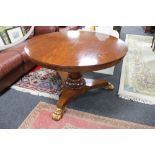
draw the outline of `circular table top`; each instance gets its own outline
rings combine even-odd
[[[116,38],[109,35],[99,33],[95,32],[81,31],[69,31],[65,32],[56,32],[37,36],[27,41],[24,49],[27,54],[33,62],[37,64],[48,68],[65,71],[70,72],[84,72],[98,70],[113,66],[121,60],[126,54],[128,49],[126,44],[121,40]]]

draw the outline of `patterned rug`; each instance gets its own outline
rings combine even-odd
[[[66,107],[66,112],[63,117],[60,121],[56,121],[52,120],[51,115],[52,113],[55,109],[55,105],[48,104],[44,102],[39,102],[38,104],[27,117],[20,126],[19,129],[83,129],[115,129],[119,128],[123,129],[130,128],[136,129],[135,128],[143,129],[141,128],[152,128],[154,127],[138,124],[121,120],[114,119],[100,116],[95,115],[84,112],[79,111],[67,108]]]
[[[129,47],[128,53],[124,59],[123,61],[121,77],[119,91],[119,96],[125,99],[132,100],[148,104],[155,104],[155,54],[152,50],[151,47],[152,37],[150,36],[129,35],[128,35],[126,37],[126,42],[128,45],[128,49]]]
[[[10,88],[12,88],[19,91],[26,92],[27,92],[33,95],[37,95],[51,98],[56,99],[58,99],[61,92],[62,87],[63,85],[60,77],[57,73],[56,71],[40,67],[39,65],[38,67],[37,67],[29,73],[23,77],[16,83]]]

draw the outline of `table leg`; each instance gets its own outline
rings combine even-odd
[[[109,90],[113,90],[114,88],[114,86],[109,82],[105,80],[98,80],[83,78],[81,74],[79,73],[70,73],[69,72],[68,77],[64,83],[65,83],[65,85],[63,89],[62,93],[59,99],[59,100],[56,105],[57,106],[55,111],[52,115],[52,118],[57,121],[61,119],[63,115],[66,104],[68,104],[69,101],[78,96],[82,94],[87,92],[88,90],[98,88],[103,88]]]

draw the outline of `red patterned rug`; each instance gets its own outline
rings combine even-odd
[[[136,128],[140,129],[145,128],[152,128],[154,127],[138,124],[134,123],[105,117],[95,115],[84,112],[79,111],[67,108],[66,107],[66,112],[63,117],[60,121],[56,121],[52,120],[51,115],[52,113],[55,109],[55,105],[48,104],[43,102],[39,102],[38,104],[27,117],[20,126],[19,128],[22,129],[118,129],[123,129],[130,128],[134,129]]]
[[[12,88],[19,91],[26,92],[31,93],[29,94],[35,95],[47,97],[55,99],[58,99],[61,92],[62,87],[63,85],[60,77],[57,73],[56,71],[38,66],[29,73],[23,77],[16,83],[10,88]]]

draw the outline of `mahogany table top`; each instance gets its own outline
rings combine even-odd
[[[109,35],[99,33],[95,32],[81,31],[68,31],[66,32],[56,32],[37,36],[27,41],[24,49],[32,61],[37,64],[48,68],[65,71],[70,72],[84,72],[98,70],[113,66],[117,63],[126,55],[128,48],[126,44],[121,40],[116,38]]]

